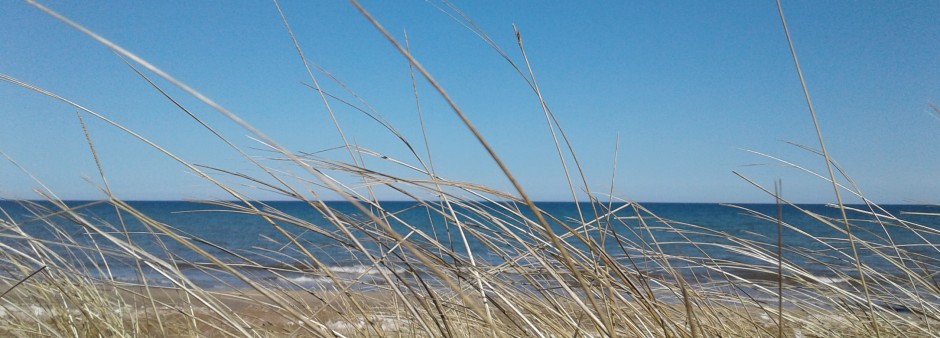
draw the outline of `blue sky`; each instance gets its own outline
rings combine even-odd
[[[825,181],[746,150],[769,154],[825,174],[822,159],[787,142],[819,147],[773,1],[700,2],[585,2],[459,1],[454,4],[494,39],[515,62],[522,62],[511,24],[519,28],[543,95],[570,138],[593,191],[606,193],[615,174],[614,195],[630,200],[689,202],[772,202],[769,197],[733,174],[735,170],[765,186],[782,178],[785,196],[800,202],[831,202],[834,193]],[[940,117],[929,106],[940,102],[940,2],[851,2],[783,1],[783,5],[829,150],[870,199],[884,203],[940,202]],[[225,4],[187,1],[133,2],[86,2],[44,1],[45,5],[126,48],[215,100],[291,150],[313,152],[343,144],[319,97],[304,85],[310,81],[272,2]],[[406,30],[414,56],[436,77],[491,143],[530,194],[538,200],[571,200],[537,96],[501,56],[430,1],[363,1],[363,6],[400,40]],[[258,175],[251,165],[200,128],[142,80],[108,49],[24,2],[0,3],[0,71],[68,98],[125,125],[191,162]],[[416,144],[422,145],[407,61],[347,2],[284,1],[281,5],[306,55],[352,89]],[[4,81],[0,85],[0,148],[63,198],[88,199],[103,197],[94,186],[99,179],[73,108]],[[108,178],[118,198],[136,199],[227,198],[225,194],[152,149],[104,123],[85,115]],[[418,87],[435,166],[440,176],[512,190],[498,169],[425,80]],[[415,163],[396,139],[358,112],[332,102],[347,137],[361,146]],[[247,132],[161,79],[172,96],[243,147],[259,147]],[[7,161],[0,164],[0,197],[34,199],[37,185]],[[318,74],[325,90],[355,102],[341,86]],[[367,165],[386,169],[381,160],[368,159]],[[344,153],[333,151],[324,156],[345,160]],[[616,172],[613,163],[618,136],[620,141]]]

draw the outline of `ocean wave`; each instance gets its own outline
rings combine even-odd
[[[335,273],[343,274],[364,275],[377,275],[383,272],[389,273],[393,272],[397,274],[403,273],[407,271],[406,269],[400,268],[391,269],[384,267],[377,268],[373,266],[363,265],[351,265],[349,266],[332,266],[328,267],[329,271]]]
[[[297,277],[290,277],[285,279],[293,284],[304,286],[318,285],[332,283],[328,278],[324,277],[299,276]]]

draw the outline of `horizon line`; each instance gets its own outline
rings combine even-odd
[[[645,201],[621,201],[602,201],[601,204],[613,203],[618,204],[636,203],[641,204],[702,204],[725,205],[774,205],[777,203],[771,202],[715,202]],[[223,202],[240,203],[243,201],[237,200],[209,199],[124,199],[123,202],[137,203],[142,202],[173,202],[194,203]],[[896,205],[901,206],[935,206],[940,207],[940,205],[928,203],[872,203],[873,205],[886,206]],[[574,202],[562,200],[534,200],[535,203],[573,203],[584,204],[593,202],[583,200]],[[306,201],[293,199],[271,199],[267,200],[252,200],[249,202],[259,202],[263,203],[278,202],[294,202],[301,203]],[[0,198],[1,202],[49,202],[48,200],[40,199],[14,199]],[[781,203],[784,205],[792,204],[797,205],[835,205],[838,203],[832,202],[796,202],[792,203]],[[109,201],[106,199],[60,199],[64,202],[104,202]],[[390,199],[386,200],[378,200],[379,203],[416,203],[416,200],[403,200]],[[499,201],[473,200],[472,203],[520,203],[522,202],[505,200]],[[340,199],[321,200],[326,203],[350,203],[349,201]],[[441,202],[441,200],[423,200],[420,202],[427,202],[434,203]],[[854,206],[867,204],[861,203],[844,203],[844,205],[849,205]]]

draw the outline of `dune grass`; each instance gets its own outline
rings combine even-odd
[[[867,336],[936,337],[940,323],[940,287],[936,279],[938,246],[929,241],[939,230],[902,219],[868,200],[822,148],[817,152],[830,170],[820,181],[866,202],[864,210],[838,205],[842,218],[831,218],[793,204],[774,190],[740,176],[787,208],[796,208],[822,226],[838,230],[844,238],[817,237],[775,215],[741,206],[730,206],[828,249],[783,244],[773,237],[739,236],[656,215],[638,203],[591,192],[568,139],[542,95],[517,30],[517,42],[524,58],[519,64],[459,12],[456,17],[477,33],[519,73],[540,102],[574,200],[582,190],[591,199],[579,209],[577,218],[565,218],[542,210],[528,195],[481,133],[416,58],[357,3],[353,3],[411,64],[414,81],[429,81],[516,189],[509,193],[473,183],[447,179],[437,173],[429,150],[426,156],[418,150],[428,139],[412,142],[381,117],[320,89],[321,72],[310,66],[295,38],[295,46],[322,103],[354,105],[397,137],[413,158],[394,158],[342,140],[346,161],[289,151],[227,109],[138,56],[42,6],[33,5],[90,36],[125,59],[132,70],[197,123],[265,174],[257,176],[193,164],[101,114],[59,95],[1,73],[2,80],[60,101],[79,111],[79,119],[96,118],[133,136],[229,194],[225,201],[204,201],[206,209],[252,216],[269,224],[279,237],[268,237],[280,250],[259,252],[271,259],[263,261],[159,221],[113,195],[91,131],[85,128],[90,154],[98,166],[102,201],[79,204],[65,202],[37,181],[44,203],[19,201],[50,236],[38,236],[5,211],[0,219],[0,336],[280,336],[563,337],[580,336],[675,337],[794,337]],[[164,79],[231,119],[257,139],[267,160],[259,159],[207,124],[149,77]],[[263,188],[304,204],[324,221],[317,223],[252,198],[242,187],[218,180],[219,175],[238,178],[247,186]],[[363,271],[339,271],[330,258],[317,254],[305,234],[314,233],[360,260]],[[429,216],[423,220],[406,219],[373,193],[379,187],[398,192]],[[230,287],[207,288],[192,280],[192,268],[219,277],[218,283],[240,282]],[[130,282],[112,278],[111,268],[120,264],[133,266],[142,278]],[[106,203],[121,218],[109,223],[88,212],[90,207]],[[339,195],[356,208],[351,213],[319,198],[325,190]],[[896,245],[890,234],[905,231],[923,240],[917,245]],[[713,257],[715,251],[731,252],[750,259],[736,261]],[[395,170],[365,166],[364,158],[380,160]],[[323,281],[316,287],[299,285],[296,276]],[[182,247],[201,259],[194,262],[170,248]],[[873,221],[882,231],[858,237],[852,233],[869,230]],[[874,265],[860,258],[859,251],[888,264]],[[157,244],[156,249],[140,245],[140,234]],[[132,233],[126,223],[140,224],[145,230]],[[261,271],[274,278],[260,279],[251,271]],[[816,262],[814,271],[799,263],[804,261]],[[287,19],[281,14],[288,33],[294,38]],[[790,167],[804,167],[768,156]],[[152,284],[155,274],[166,284]],[[681,254],[665,248],[682,246]],[[433,232],[423,225],[437,222]],[[472,249],[470,239],[483,244]]]

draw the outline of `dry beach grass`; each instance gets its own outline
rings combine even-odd
[[[573,220],[547,213],[531,200],[487,142],[427,70],[364,9],[359,8],[412,65],[414,78],[429,81],[515,186],[513,193],[440,177],[412,143],[380,118],[375,118],[411,152],[413,159],[394,158],[342,141],[351,158],[341,161],[287,150],[230,111],[141,58],[36,3],[39,8],[91,36],[123,58],[141,78],[174,102],[178,102],[150,78],[160,78],[187,92],[244,127],[260,144],[271,161],[292,166],[292,173],[280,170],[234,144],[180,104],[178,108],[265,174],[251,178],[227,169],[196,166],[84,105],[2,73],[1,80],[62,102],[79,111],[79,118],[102,120],[138,139],[229,194],[228,201],[205,201],[207,209],[250,215],[266,222],[283,237],[271,239],[301,257],[275,266],[240,256],[207,238],[198,238],[157,220],[112,195],[105,179],[107,168],[99,164],[105,201],[86,204],[67,204],[41,188],[46,203],[21,202],[57,240],[37,237],[8,215],[0,218],[0,291],[0,336],[133,336],[280,337],[284,336],[557,337],[587,336],[666,337],[930,337],[940,332],[940,287],[936,280],[938,248],[927,239],[940,234],[938,230],[902,219],[871,203],[855,211],[836,204],[844,217],[833,218],[802,209],[821,226],[839,230],[845,239],[822,238],[806,233],[803,240],[831,247],[823,253],[796,246],[783,247],[773,238],[759,241],[659,217],[638,203],[593,197]],[[307,206],[327,223],[317,224],[249,197],[236,186],[215,179],[220,174],[235,176]],[[374,198],[373,186],[397,191],[434,219],[444,219],[450,237],[438,236]],[[313,254],[301,234],[313,232],[356,254],[367,271],[340,273],[328,258]],[[156,242],[179,243],[206,264],[194,264],[169,251],[151,252],[134,242],[122,221],[141,223]],[[171,286],[108,279],[109,265],[121,261],[161,275]],[[573,192],[587,186],[563,131],[551,128]],[[908,232],[923,239],[919,245],[896,246],[887,231],[862,239],[853,233],[872,220],[881,228]],[[238,287],[207,288],[193,282],[185,271],[200,269],[241,281]],[[715,259],[702,250],[701,236],[725,238],[718,249],[753,258],[746,263]],[[518,64],[506,57],[540,99],[547,122],[554,123],[554,116],[543,100],[526,59]],[[112,224],[87,214],[87,207],[104,202],[126,218]],[[317,190],[335,192],[358,209],[347,214],[318,198]],[[741,212],[765,220],[770,227],[801,231],[775,215],[741,207]],[[413,174],[407,176],[366,166],[361,158],[375,158]],[[824,146],[818,152],[831,172],[818,175],[829,185],[842,170],[832,165]],[[819,262],[813,270],[780,256],[778,252]],[[861,260],[858,251],[880,258],[890,269]],[[315,287],[297,285],[297,275],[324,282]],[[833,185],[838,193],[860,195],[856,186]],[[325,102],[335,98],[320,89],[314,71],[308,75]],[[798,208],[769,189],[753,184],[790,208]],[[662,247],[679,245],[692,248],[680,256]],[[472,251],[466,238],[482,242],[486,252]],[[92,133],[85,130],[92,155],[98,163]],[[263,271],[276,278],[258,280],[250,271]],[[56,231],[77,224],[84,233]],[[335,177],[353,177],[359,185],[354,187]],[[502,56],[508,55],[482,35]],[[665,232],[672,234],[666,242],[660,236]],[[81,236],[95,237],[91,245]]]

